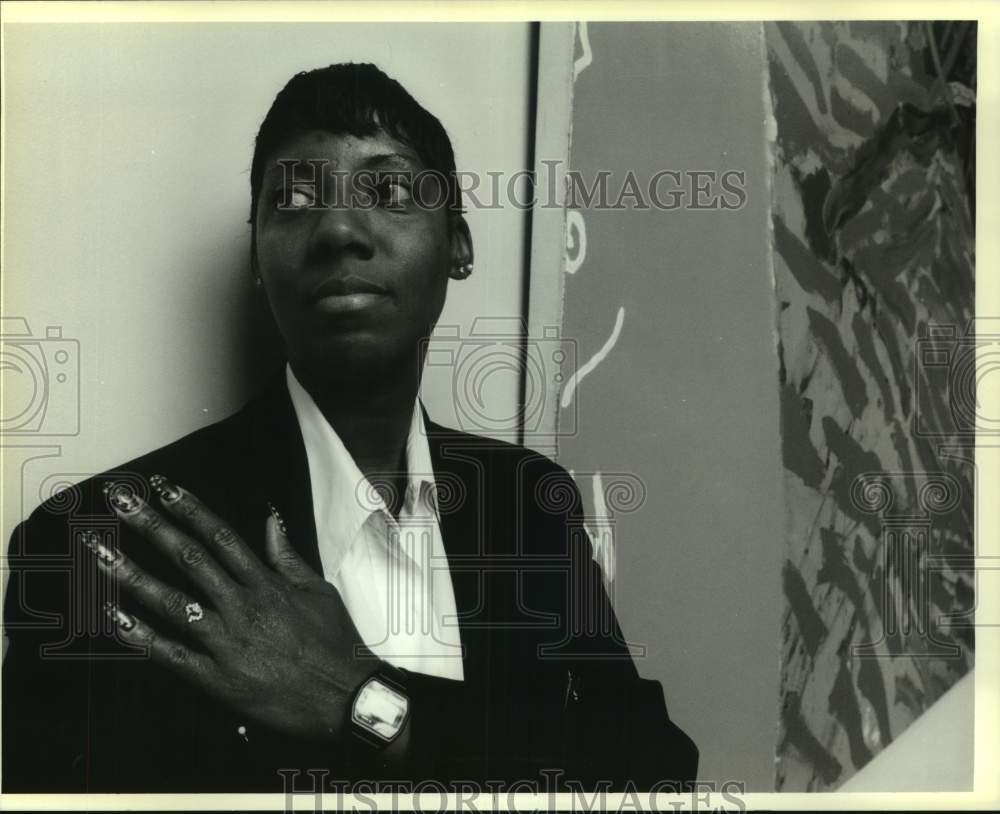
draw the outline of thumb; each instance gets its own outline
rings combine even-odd
[[[295,585],[303,585],[317,580],[319,576],[302,558],[294,548],[289,540],[283,518],[272,503],[268,503],[270,513],[266,521],[265,536],[265,544],[266,559],[271,567]]]

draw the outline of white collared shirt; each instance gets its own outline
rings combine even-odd
[[[457,680],[464,680],[454,592],[439,527],[434,476],[420,402],[416,399],[406,447],[407,487],[397,521],[310,396],[287,365],[285,375],[307,454],[317,537],[324,578],[336,587],[365,644],[382,659],[407,670]]]

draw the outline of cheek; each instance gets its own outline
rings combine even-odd
[[[294,241],[289,240],[286,235],[265,232],[257,237],[256,246],[257,271],[263,282],[266,294],[273,307],[284,310],[284,304],[294,299],[293,284],[296,278],[296,249]]]
[[[266,279],[274,277],[276,272],[279,272],[288,265],[290,248],[287,240],[270,230],[258,231],[256,242],[256,252],[258,268],[262,276]]]
[[[413,308],[419,311],[424,320],[435,321],[441,312],[447,291],[450,249],[436,240],[429,252],[425,243],[410,265],[407,286],[408,297]]]

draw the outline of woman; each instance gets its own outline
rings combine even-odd
[[[440,123],[373,65],[342,64],[297,75],[279,93],[258,132],[251,171],[252,268],[284,340],[289,365],[260,397],[229,418],[54,497],[14,532],[10,548],[11,578],[5,610],[10,647],[4,667],[4,789],[8,791],[283,791],[291,770],[312,770],[340,780],[534,781],[547,769],[587,784],[692,780],[698,752],[667,717],[658,683],[639,680],[590,554],[577,492],[565,470],[524,448],[443,428],[431,422],[417,397],[427,340],[441,312],[449,280],[467,277],[474,263],[471,235],[461,212],[452,148]],[[98,608],[107,609],[110,623],[94,625]],[[72,568],[45,568],[69,557]]]

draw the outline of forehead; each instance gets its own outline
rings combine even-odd
[[[280,170],[282,162],[291,160],[296,162],[323,161],[330,169],[347,171],[387,166],[396,168],[418,170],[423,169],[422,163],[416,153],[408,146],[381,130],[369,136],[357,137],[350,134],[336,134],[321,130],[308,130],[294,135],[283,141],[268,159],[265,172],[270,173]]]

